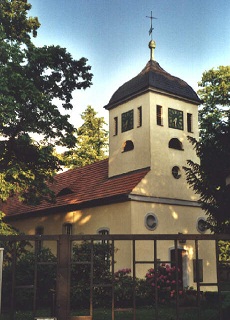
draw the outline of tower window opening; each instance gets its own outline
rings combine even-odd
[[[114,117],[114,135],[115,137],[118,133],[118,117]]]
[[[130,151],[134,149],[134,145],[132,141],[131,140],[127,140],[127,142],[126,140],[123,146],[123,152],[125,152]]]
[[[183,150],[183,146],[181,142],[180,143],[179,139],[175,138],[172,138],[169,142],[169,148],[180,150]]]
[[[157,125],[162,126],[163,124],[162,110],[162,106],[158,105],[156,107],[156,113]]]
[[[142,106],[138,107],[137,111],[138,109],[138,122],[137,126],[140,127],[142,126]]]
[[[192,114],[188,113],[187,116],[187,130],[188,132],[192,132]]]

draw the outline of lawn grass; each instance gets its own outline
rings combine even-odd
[[[218,310],[213,308],[202,308],[200,314],[200,318],[198,318],[198,308],[181,308],[179,311],[179,320],[192,320],[196,319],[205,320],[218,320]],[[156,316],[155,309],[151,307],[143,307],[136,310],[136,320],[152,320],[157,319]],[[176,312],[175,308],[167,306],[161,306],[158,311],[158,320],[176,320]],[[112,314],[111,309],[107,308],[99,308],[93,310],[93,320],[112,320]],[[133,320],[133,313],[131,310],[127,311],[122,311],[120,310],[115,312],[115,320]],[[32,312],[28,311],[18,311],[15,315],[15,320],[34,320]],[[40,310],[36,313],[36,317],[50,317],[50,310]],[[71,315],[89,315],[89,310],[80,310],[78,311],[73,311]],[[10,320],[10,314],[0,314],[0,320]]]
[[[155,309],[150,307],[144,307],[136,309],[136,320],[152,320],[157,319]],[[173,320],[177,319],[176,316],[176,312],[175,308],[165,306],[158,309],[158,320]],[[191,320],[198,319],[198,309],[194,308],[181,308],[179,311],[179,320]],[[111,320],[112,318],[111,316],[112,314],[110,309],[95,309],[93,313],[93,320]],[[202,309],[200,313],[200,320],[218,320],[218,309],[208,309]],[[133,320],[133,311],[115,311],[115,320]],[[88,311],[81,311],[79,312],[73,312],[73,315],[89,315]]]

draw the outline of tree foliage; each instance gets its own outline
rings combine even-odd
[[[210,230],[216,233],[230,233],[230,185],[226,185],[226,178],[230,173],[230,80],[230,66],[220,66],[219,68],[210,70],[203,73],[202,79],[199,85],[201,87],[198,92],[203,102],[199,115],[200,119],[200,139],[189,138],[194,147],[196,152],[200,159],[200,163],[195,163],[189,159],[188,163],[189,167],[185,168],[188,182],[195,192],[200,196],[199,200],[203,209],[207,215],[207,225]]]
[[[230,112],[229,108],[230,104],[230,66],[220,66],[216,69],[212,69],[203,73],[201,81],[198,84],[200,88],[198,92],[203,104],[199,112],[200,130],[201,138],[205,139],[211,136],[215,135],[215,129],[217,129],[221,126],[229,124],[229,120]]]
[[[9,235],[17,235],[18,233],[18,231],[14,228],[3,221],[5,215],[1,210],[0,213],[0,235],[8,236]],[[2,246],[2,244],[0,241],[0,245]]]
[[[84,166],[103,159],[107,157],[108,136],[108,132],[104,129],[105,122],[103,117],[97,117],[97,114],[94,109],[89,105],[81,115],[83,123],[76,131],[77,137],[76,147],[71,150],[64,153],[64,161],[66,165],[71,168]]]
[[[7,237],[4,237],[6,238],[0,241],[0,247],[4,249],[4,259],[3,264],[4,268],[10,266],[8,265],[12,264],[13,259],[13,255],[15,255],[19,256],[27,252],[28,248],[32,246],[30,244],[29,242],[24,240],[18,241],[15,243],[12,242],[7,240]],[[0,213],[0,236],[14,236],[20,235],[20,232],[15,228],[11,226],[4,221],[4,217],[5,215],[1,210]]]
[[[42,199],[53,200],[53,195],[47,186],[47,181],[51,180],[54,172],[60,168],[61,162],[54,154],[54,149],[56,145],[68,147],[73,147],[75,143],[74,128],[69,122],[69,116],[61,113],[56,102],[61,100],[63,111],[74,108],[71,103],[72,93],[75,89],[85,89],[91,85],[92,74],[90,72],[91,67],[87,65],[87,59],[74,60],[70,53],[66,49],[59,46],[50,46],[36,47],[31,40],[31,35],[36,36],[40,24],[37,18],[26,17],[31,6],[26,0],[2,0],[0,6],[0,110],[0,199],[4,200],[17,193],[22,201],[36,204]],[[42,138],[38,141],[33,138],[35,134]]]
[[[5,38],[13,41],[15,40],[24,43],[30,41],[31,37],[30,34],[32,33],[33,37],[37,37],[37,29],[39,28],[40,24],[37,17],[27,17],[27,13],[31,8],[31,4],[28,3],[27,0],[10,0],[12,1],[6,0],[1,0],[0,5],[0,25],[2,30],[4,30]]]

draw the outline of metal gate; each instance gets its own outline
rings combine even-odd
[[[226,241],[230,242],[230,235],[185,235],[181,234],[175,235],[147,235],[138,234],[134,235],[76,235],[8,236],[0,236],[1,245],[9,256],[4,258],[4,262],[11,274],[10,279],[8,305],[3,306],[2,312],[10,319],[17,319],[16,314],[17,308],[16,299],[22,290],[28,290],[32,303],[32,315],[33,319],[56,319],[60,320],[79,319],[93,319],[94,313],[94,289],[106,287],[111,291],[111,320],[116,319],[115,290],[115,266],[116,242],[123,245],[128,242],[131,247],[131,264],[133,284],[132,289],[132,304],[131,308],[123,308],[123,312],[127,311],[132,313],[132,319],[137,319],[136,281],[137,275],[137,269],[139,265],[151,265],[156,271],[160,264],[174,263],[176,274],[175,301],[174,303],[175,315],[173,319],[183,319],[181,316],[180,295],[179,275],[178,272],[180,245],[187,241],[194,242],[194,276],[196,284],[196,304],[194,307],[197,311],[197,319],[201,319],[200,316],[202,308],[201,300],[203,287],[214,287],[218,298],[218,320],[226,319],[222,303],[222,296],[223,284],[229,288],[230,284],[225,282],[229,280],[229,274],[223,279],[220,277],[223,272],[222,264],[230,268],[230,260],[219,262],[219,248],[218,244],[220,240]],[[83,317],[76,315],[71,315],[71,308],[70,306],[72,282],[71,284],[71,270],[74,265],[88,265],[89,275],[89,283],[87,283],[89,295],[89,304],[88,317]],[[55,271],[56,285],[50,292],[49,312],[42,317],[38,317],[39,273],[40,265],[45,270],[52,267]],[[211,282],[207,283],[203,282],[200,267],[200,257],[199,246],[202,241],[215,244],[214,250],[216,265],[216,282]],[[111,247],[110,255],[104,257],[105,261],[109,261],[111,277],[111,282],[102,283],[95,283],[94,276],[95,254],[94,250],[97,243],[109,243]],[[20,244],[28,243],[32,244],[31,253],[34,257],[33,262],[33,278],[31,283],[17,283],[18,261]],[[174,249],[174,261],[164,260],[159,260],[158,249],[158,244],[166,241],[172,241]],[[72,248],[74,243],[80,243],[84,241],[88,243],[90,253],[87,259],[74,260]],[[145,241],[151,244],[153,252],[153,257],[140,260],[137,256],[137,249],[140,241]],[[38,253],[42,245],[52,248],[53,253],[56,258],[52,259],[41,260]],[[159,289],[156,284],[153,289],[155,298],[154,305],[154,319],[160,319],[159,313],[160,307],[158,297],[159,293]],[[3,273],[3,291],[6,284]]]

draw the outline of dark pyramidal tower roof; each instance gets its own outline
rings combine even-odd
[[[153,51],[155,48],[155,42],[150,40],[149,47],[151,50],[150,60],[145,67],[138,75],[122,85],[117,90],[112,96],[109,102],[105,107],[107,109],[111,109],[115,107],[119,104],[136,96],[145,92],[149,91],[153,91],[176,96],[190,101],[196,104],[200,104],[201,102],[196,93],[186,82],[177,77],[173,76],[167,72],[160,66],[158,62],[154,61],[153,56]]]

